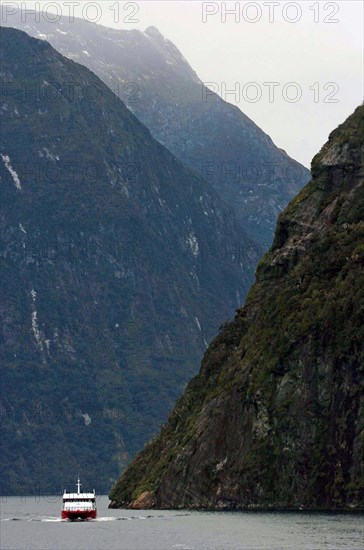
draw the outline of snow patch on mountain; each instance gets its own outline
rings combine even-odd
[[[39,347],[41,351],[44,351],[43,344],[41,340],[40,330],[39,330],[37,318],[37,311],[35,310],[31,313],[32,327],[33,333],[38,347]]]
[[[196,257],[198,256],[199,252],[199,245],[196,237],[192,230],[186,240],[186,243],[189,245],[193,255]]]
[[[88,413],[84,413],[86,414],[81,414],[81,415],[84,419],[85,425],[87,426],[91,424],[92,420]]]
[[[49,151],[49,149],[45,147],[43,147],[42,150],[38,151],[40,158],[42,158],[44,157],[51,161],[55,162],[60,160],[60,156],[56,155]]]
[[[8,170],[12,177],[16,188],[19,192],[22,189],[19,177],[15,170],[13,168],[10,163],[10,159],[8,155],[2,155],[1,153],[1,157],[4,163],[7,170]]]
[[[201,333],[202,331],[201,327],[198,317],[195,317],[195,321],[198,328]]]

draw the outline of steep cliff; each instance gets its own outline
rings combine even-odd
[[[15,26],[38,38],[46,39],[62,54],[88,67],[96,74],[125,102],[128,107],[150,130],[152,135],[188,166],[208,181],[234,210],[243,226],[252,239],[267,248],[271,245],[278,214],[309,180],[310,172],[274,144],[271,138],[239,109],[208,90],[176,46],[154,27],[150,27],[144,31],[108,28],[76,18],[72,20],[64,17],[54,22],[41,17],[36,22],[34,14],[22,18],[21,10],[12,10],[15,14],[6,16],[6,26]]]
[[[363,164],[364,106],[360,108],[329,136],[329,140],[312,162],[312,180],[290,204],[279,218],[273,245],[258,265],[256,281],[243,308],[237,311],[234,321],[226,325],[205,354],[199,375],[191,381],[160,433],[133,461],[111,493],[112,506],[176,507],[222,509],[254,508],[352,508],[364,506],[364,401],[363,397],[364,365],[364,169]]]
[[[83,472],[85,486],[98,478],[98,491],[106,491],[116,479],[125,463],[155,433],[198,366],[207,345],[225,317],[232,314],[249,289],[260,253],[243,232],[231,209],[216,194],[157,141],[105,84],[86,68],[62,56],[47,43],[14,29],[1,28],[0,136],[1,228],[1,344],[2,492],[28,494],[39,481],[47,493],[61,490],[64,482],[73,481],[76,471]]]

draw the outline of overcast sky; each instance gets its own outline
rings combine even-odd
[[[164,35],[175,43],[200,77],[228,101],[235,104],[266,132],[271,136],[275,143],[308,167],[312,158],[325,142],[329,133],[351,113],[363,101],[363,4],[361,0],[332,2],[308,0],[295,2],[264,1],[211,2],[167,0],[157,2],[153,0],[130,2],[80,0],[73,3],[75,15],[110,27],[128,29],[137,28],[142,30],[151,25],[156,26]],[[37,2],[43,10],[46,4],[48,12],[62,10],[63,15],[68,15],[71,2]],[[34,7],[36,1],[12,3]],[[224,6],[234,13],[224,15]]]

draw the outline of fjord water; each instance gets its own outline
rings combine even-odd
[[[87,522],[64,522],[60,521],[61,497],[3,497],[1,503],[0,550],[51,550],[100,550],[104,549],[117,550],[193,550],[279,550],[304,550],[345,549],[356,550],[363,549],[364,527],[363,517],[358,515],[336,514],[216,512],[162,511],[109,510],[107,496],[98,497],[98,520]]]

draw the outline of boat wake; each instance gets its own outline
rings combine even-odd
[[[59,518],[51,517],[35,517],[31,518],[25,517],[19,518],[16,517],[12,518],[3,518],[2,517],[1,522],[15,521],[32,522],[61,522],[63,521]]]
[[[95,519],[72,521],[55,517],[39,517],[39,516],[28,518],[30,517],[24,517],[2,518],[0,521],[4,522],[7,521],[39,522],[69,523],[89,523],[115,521],[121,521],[142,520],[162,518],[170,518],[171,516],[164,515],[159,515],[132,516],[126,516],[116,517],[112,516],[108,517],[99,517]],[[175,514],[175,516],[186,516],[190,514]]]

